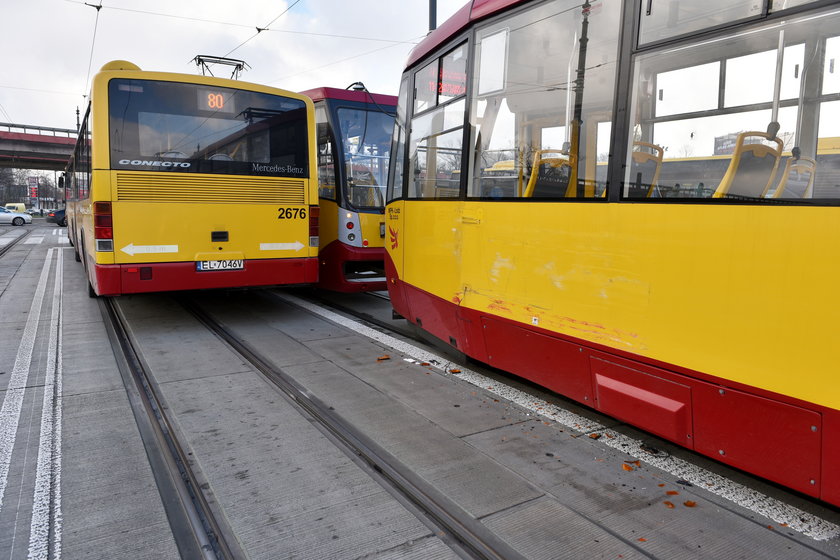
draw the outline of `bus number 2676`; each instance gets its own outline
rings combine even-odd
[[[278,208],[278,219],[305,219],[307,214],[306,208]]]

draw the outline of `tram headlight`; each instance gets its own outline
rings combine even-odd
[[[351,233],[347,235],[347,237],[350,242],[354,241],[356,237],[355,234]]]

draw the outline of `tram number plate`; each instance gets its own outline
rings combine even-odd
[[[199,261],[196,262],[196,271],[236,270],[240,270],[244,268],[244,259],[236,259],[234,260],[221,260]]]

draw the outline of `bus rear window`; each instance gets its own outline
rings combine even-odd
[[[308,149],[306,107],[302,100],[238,89],[212,87],[204,85],[142,80],[113,79],[109,85],[109,95],[111,167],[115,169],[297,177],[306,177],[308,173]]]

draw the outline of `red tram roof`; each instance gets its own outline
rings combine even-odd
[[[398,97],[390,95],[371,93],[365,91],[351,90],[328,87],[321,87],[299,92],[309,97],[315,102],[328,99],[369,103],[371,102],[371,96],[377,104],[383,105],[396,106]]]
[[[427,35],[410,53],[406,64],[406,68],[410,67],[472,23],[514,5],[524,2],[526,0],[471,0],[436,29]]]

